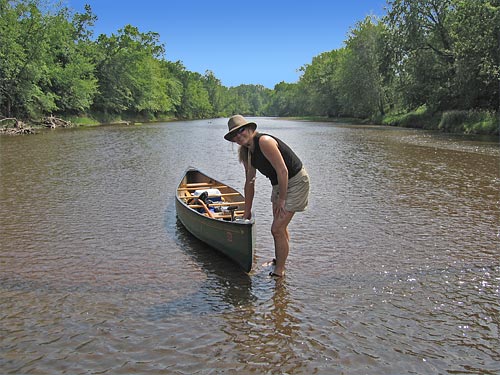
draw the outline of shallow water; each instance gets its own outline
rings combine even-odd
[[[285,279],[272,280],[264,263],[273,258],[273,242],[269,230],[272,216],[269,202],[270,186],[263,175],[257,178],[255,205],[257,240],[254,270],[248,275],[189,235],[175,217],[174,190],[187,166],[196,166],[205,173],[242,190],[244,177],[233,145],[222,140],[227,127],[224,119],[132,126],[116,126],[49,131],[36,136],[0,137],[0,218],[0,372],[7,374],[225,374],[500,374],[500,281],[499,142],[395,128],[257,119],[259,130],[277,135],[288,143],[304,161],[312,180],[309,210],[296,215],[290,226],[292,241]]]

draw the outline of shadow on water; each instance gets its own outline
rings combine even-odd
[[[189,233],[177,218],[174,206],[170,205],[167,209],[165,217],[165,230],[179,248],[206,276],[197,292],[184,295],[180,298],[155,306],[151,314],[157,318],[185,313],[203,315],[202,314],[223,312],[246,306],[254,302],[256,298],[252,292],[252,280],[249,275],[227,258]]]

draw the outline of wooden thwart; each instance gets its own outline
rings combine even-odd
[[[211,195],[207,196],[210,198],[211,197],[217,197],[222,196],[220,197],[236,196],[240,196],[240,193],[236,192],[232,193],[223,193],[219,195]]]
[[[215,184],[212,182],[200,182],[198,183],[188,183],[184,186],[190,187],[195,186],[207,186]]]
[[[211,203],[207,205],[210,207],[224,206],[237,205],[242,205],[246,202],[243,201],[241,202],[231,202],[215,203]],[[202,207],[201,205],[197,204],[189,204],[188,206],[192,208],[198,208]]]
[[[216,189],[227,188],[227,186],[225,185],[212,185],[206,184],[208,185],[189,186],[182,186],[178,188],[178,191],[191,191],[205,189]],[[187,184],[190,185],[192,184]]]
[[[224,193],[216,195],[208,195],[208,198],[215,197],[223,197],[236,196],[240,196],[240,193],[234,192],[236,193]],[[184,198],[196,198],[197,196],[190,195],[186,197],[181,197]]]

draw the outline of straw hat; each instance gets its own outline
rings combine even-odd
[[[230,141],[238,130],[239,129],[245,126],[252,126],[254,131],[257,127],[257,123],[247,121],[243,116],[239,115],[235,115],[228,119],[228,126],[229,132],[223,137],[227,140]]]

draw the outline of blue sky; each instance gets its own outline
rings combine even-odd
[[[368,15],[381,16],[385,14],[386,0],[311,0],[307,1],[257,0],[240,1],[213,0],[66,0],[67,6],[77,12],[83,12],[85,4],[89,4],[98,19],[94,28],[95,37],[101,34],[111,35],[128,24],[138,27],[141,32],[157,32],[166,49],[166,59],[170,61],[181,61],[188,70],[204,74],[206,70],[211,70],[224,86],[237,86],[241,84],[260,84],[270,88],[282,81],[290,83],[297,82],[300,76],[299,68],[311,62],[313,57],[323,52],[341,48],[351,28]]]

